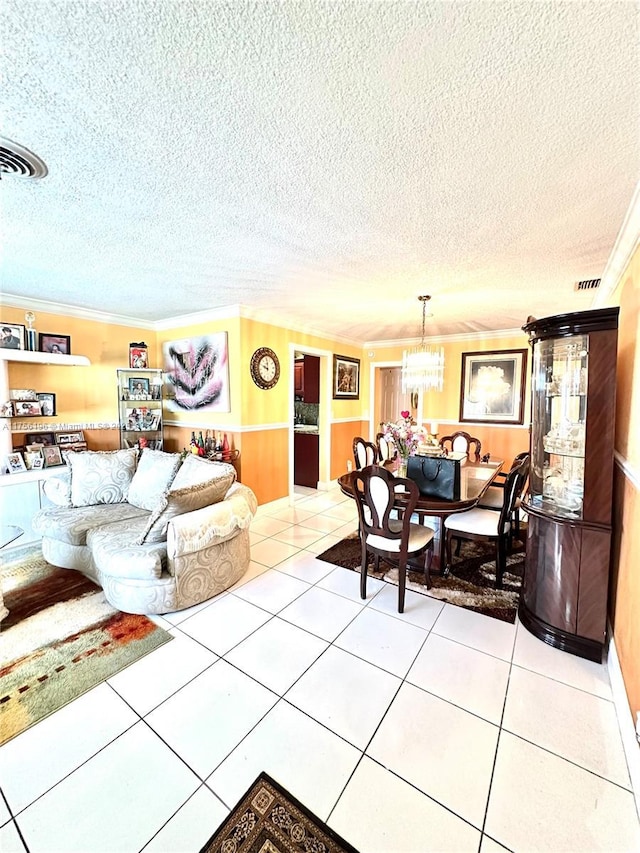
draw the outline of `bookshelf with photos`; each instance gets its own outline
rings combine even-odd
[[[117,370],[118,406],[120,434],[120,447],[125,448],[136,447],[163,450],[162,371],[158,369],[130,367],[132,368]]]

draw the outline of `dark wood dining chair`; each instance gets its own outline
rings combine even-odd
[[[366,466],[375,464],[378,460],[378,453],[375,445],[359,436],[353,439],[353,451],[355,466],[356,470],[360,470]]]
[[[512,517],[512,528],[511,533],[520,539],[520,510],[527,487],[530,467],[530,455],[528,451],[517,454],[512,463],[511,470],[524,460],[526,466],[522,469],[518,492],[514,505]],[[504,488],[508,476],[508,472],[501,472],[496,475],[494,482],[479,501],[478,506],[482,508],[498,511],[502,508],[505,496]]]
[[[404,612],[406,577],[409,559],[425,554],[424,572],[427,589],[431,588],[430,568],[433,552],[435,531],[429,527],[411,522],[411,516],[415,509],[419,496],[418,486],[411,479],[395,477],[388,469],[378,465],[370,465],[353,474],[352,482],[359,518],[359,533],[361,545],[361,575],[360,592],[362,600],[366,598],[367,565],[369,552],[374,556],[374,567],[377,572],[380,559],[398,567],[398,613]],[[398,507],[398,489],[403,491],[401,501],[402,509],[401,518],[392,517]]]
[[[383,433],[379,432],[376,436],[376,442],[378,454],[378,461],[382,463],[395,459],[398,454],[394,441]]]
[[[466,453],[468,458],[472,458],[472,453],[474,461],[479,462],[481,457],[481,444],[480,440],[463,431],[457,431],[452,434],[441,437],[439,441],[440,446],[447,452],[453,451]]]
[[[502,589],[508,547],[511,538],[512,516],[514,506],[525,470],[528,475],[528,459],[523,459],[508,472],[504,487],[504,500],[500,511],[482,508],[478,506],[449,516],[444,520],[444,525],[446,540],[446,564],[451,570],[451,538],[489,541],[496,542],[496,589]]]

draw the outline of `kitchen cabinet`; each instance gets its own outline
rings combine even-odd
[[[304,359],[299,359],[294,362],[294,393],[296,400],[304,401]]]
[[[297,359],[294,363],[294,395],[297,400],[307,403],[319,403],[320,399],[320,357],[306,355],[301,359]]]
[[[311,488],[317,488],[319,477],[319,438],[318,433],[294,432],[294,481],[295,485],[307,486]]]
[[[611,540],[611,531],[618,308],[608,308],[531,321],[522,328],[529,334],[533,352],[530,492],[524,502],[528,517],[528,526],[524,581],[519,616],[524,626],[545,643],[600,663],[605,640]]]

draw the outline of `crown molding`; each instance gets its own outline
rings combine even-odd
[[[235,304],[219,308],[200,311],[161,320],[154,321],[152,325],[153,330],[158,331],[163,331],[175,328],[186,326],[196,325],[200,323],[237,318],[242,316],[242,306]]]
[[[527,337],[521,328],[513,329],[458,333],[449,335],[431,336],[425,335],[424,341],[428,344],[467,341],[492,339],[499,338],[509,338],[520,335],[520,336]],[[369,349],[377,347],[382,348],[388,348],[398,346],[406,347],[420,345],[422,338],[418,337],[415,338],[364,342],[363,349]]]
[[[608,305],[613,294],[619,283],[620,279],[640,244],[640,182],[638,182],[619,232],[601,278],[601,283],[592,303],[593,308],[604,307]]]
[[[156,328],[152,321],[146,321],[124,315],[116,315],[85,308],[80,308],[76,306],[29,298],[30,299],[7,293],[3,293],[1,299],[2,305],[18,308],[24,308],[28,310],[62,315],[114,325],[131,326],[152,331]]]
[[[298,335],[306,334],[360,349],[365,346],[362,342],[323,331],[317,329],[310,325],[290,325],[294,321],[289,321],[280,314],[263,309],[255,309],[248,306],[242,306],[241,313],[242,317],[269,324],[286,329]]]

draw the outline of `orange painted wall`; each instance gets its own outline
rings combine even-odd
[[[335,480],[347,471],[347,460],[353,462],[353,439],[357,436],[366,436],[368,431],[368,422],[362,421],[334,423],[331,430],[331,479]]]
[[[640,249],[637,249],[608,304],[620,306],[617,372],[616,424],[615,447],[618,458],[615,467],[613,521],[613,552],[609,610],[618,655],[634,723],[640,708],[640,493],[638,486],[640,479],[640,348],[638,341],[640,330]]]

